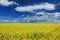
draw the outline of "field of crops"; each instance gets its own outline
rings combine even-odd
[[[0,40],[60,40],[60,23],[0,23]]]

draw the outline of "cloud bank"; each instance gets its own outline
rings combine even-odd
[[[4,20],[1,19],[3,17],[0,17],[0,23],[1,22],[60,22],[60,12],[51,13],[45,12],[41,11],[43,12],[38,12],[33,16],[29,16],[29,15],[25,17],[26,16],[22,16],[15,18],[11,17],[13,18],[10,17],[10,18],[5,17],[3,18]],[[56,14],[57,14],[57,15],[56,16]],[[41,15],[42,15],[42,16],[41,17]],[[7,18],[7,19],[6,20],[6,18]]]
[[[33,5],[24,6],[16,7],[15,10],[21,12],[29,12],[40,9],[41,11],[41,9],[50,10],[55,10],[55,4],[51,4],[46,2],[47,3],[44,3]]]

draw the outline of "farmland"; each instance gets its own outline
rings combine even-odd
[[[60,40],[60,23],[0,23],[0,40]]]

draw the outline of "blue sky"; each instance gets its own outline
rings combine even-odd
[[[60,0],[0,0],[0,22],[60,22]]]

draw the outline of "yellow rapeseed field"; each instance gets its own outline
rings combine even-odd
[[[0,40],[60,40],[60,23],[0,23]]]

